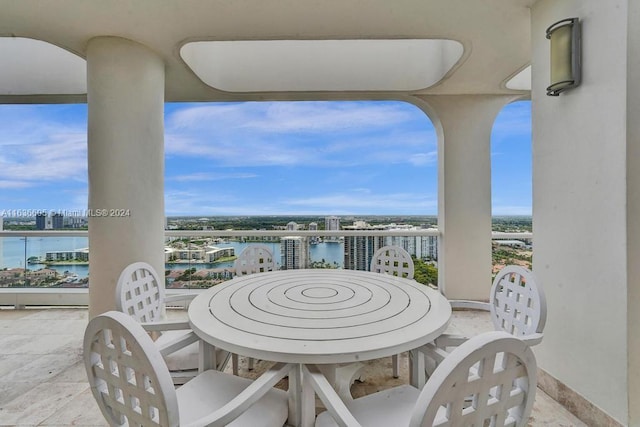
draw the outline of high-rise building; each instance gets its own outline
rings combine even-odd
[[[281,269],[285,270],[309,268],[310,262],[309,245],[308,241],[305,237],[297,236],[285,237],[281,239]]]
[[[407,251],[411,255],[421,259],[438,260],[438,240],[437,236],[390,236],[385,238],[385,245],[393,245],[401,247]],[[388,224],[385,229],[392,230],[415,230],[426,227],[419,227],[407,225]]]
[[[44,230],[46,228],[47,222],[47,215],[44,213],[40,213],[36,215],[36,229],[40,230]]]
[[[310,224],[309,222],[308,229],[310,231],[318,231],[318,224],[315,222],[311,222]],[[309,243],[311,244],[315,244],[319,243],[320,238],[318,237],[320,236],[310,236],[309,239]]]
[[[384,236],[345,236],[344,241],[344,269],[369,271],[371,261],[375,251],[384,245]],[[384,229],[384,226],[372,226],[364,221],[355,221],[352,226],[344,226],[343,230],[377,230]]]
[[[64,228],[64,215],[59,213],[54,213],[51,217],[51,228],[54,229],[60,229]]]
[[[340,221],[339,217],[334,216],[330,216],[325,218],[325,230],[339,231],[340,229]],[[330,242],[335,242],[339,241],[339,237],[337,236],[327,236],[326,238],[325,236],[325,241]]]

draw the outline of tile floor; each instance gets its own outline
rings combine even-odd
[[[87,310],[75,308],[49,308],[18,310],[0,307],[0,426],[107,426],[101,414],[88,386],[82,360],[82,337],[87,321]],[[539,389],[529,426],[586,426]],[[394,380],[391,376],[391,357],[368,365],[363,382],[354,384],[351,394],[358,396],[396,385],[408,380],[405,356],[401,378]],[[472,334],[491,329],[487,317],[473,312],[456,312],[450,332]],[[254,376],[263,364],[258,362],[254,373],[241,369],[241,375]],[[184,312],[171,312],[171,317],[185,316]],[[241,368],[247,367],[241,360]]]

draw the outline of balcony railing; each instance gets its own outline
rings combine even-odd
[[[350,237],[379,237],[384,239],[384,244],[401,244],[418,258],[437,266],[437,249],[440,232],[435,229],[395,229],[391,230],[342,230],[338,231],[280,230],[218,230],[196,231],[165,231],[167,246],[178,250],[165,255],[167,275],[167,293],[195,292],[233,277],[233,258],[225,257],[213,261],[205,258],[206,247],[234,248],[236,257],[247,244],[259,243],[271,246],[278,269],[282,268],[280,242],[283,237],[304,237],[311,242],[309,268],[343,268],[344,251],[343,240]],[[52,231],[0,231],[0,305],[13,305],[17,307],[28,305],[88,305],[89,260],[88,231],[56,230]],[[493,233],[494,241],[508,243],[502,247],[529,246],[532,238],[532,233]]]

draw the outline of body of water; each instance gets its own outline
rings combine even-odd
[[[0,239],[0,269],[7,268],[24,268],[26,264],[29,269],[34,270],[45,267],[42,265],[28,265],[27,261],[29,257],[45,258],[46,252],[55,251],[70,251],[88,247],[88,237],[40,237],[28,238],[6,237]],[[315,245],[310,245],[310,251],[311,261],[322,261],[339,267],[343,266],[343,244],[335,241],[330,243],[319,243]],[[223,268],[230,268],[234,265],[232,261],[219,263],[195,263],[167,264],[165,268],[170,270],[192,268],[200,269]],[[82,278],[89,274],[89,265],[55,265],[48,267],[56,270],[61,274],[68,272],[75,274]],[[244,243],[231,241],[215,245],[220,248],[233,247],[237,256],[245,248],[252,243]],[[280,243],[261,243],[270,248],[274,255],[277,265],[280,266]]]

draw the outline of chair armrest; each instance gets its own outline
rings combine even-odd
[[[437,346],[432,343],[430,343],[415,349],[424,355],[424,356],[433,360],[438,364],[444,360],[448,356],[448,352],[442,348]]]
[[[469,309],[486,311],[490,311],[490,303],[486,302],[477,301],[469,300],[450,300],[449,302],[452,308],[463,309]]]
[[[165,306],[175,302],[184,302],[182,301],[190,302],[199,294],[179,294],[175,295],[166,295],[163,302]]]
[[[191,329],[190,325],[188,321],[160,321],[156,322],[150,322],[140,323],[147,332],[160,332],[174,330],[187,330]]]
[[[543,333],[535,333],[529,335],[520,337],[526,344],[530,346],[534,346],[538,344],[542,341],[543,337]]]
[[[196,342],[200,339],[193,331],[182,334],[178,334],[171,336],[167,339],[168,338],[162,338],[161,344],[159,339],[155,342],[158,347],[158,349],[163,356],[166,356],[172,353]],[[161,337],[167,337],[164,333]]]
[[[361,427],[361,425],[354,417],[326,378],[315,365],[302,365],[304,381],[308,381],[328,411],[339,426],[344,427]]]
[[[277,363],[257,379],[239,394],[221,408],[210,414],[192,422],[188,427],[204,426],[217,427],[222,427],[227,425],[236,418],[244,413],[249,407],[255,403],[275,386],[277,382],[286,376],[296,364]]]
[[[434,340],[435,346],[441,349],[445,349],[449,347],[458,347],[469,339],[469,337],[461,335],[447,334],[442,334]]]

